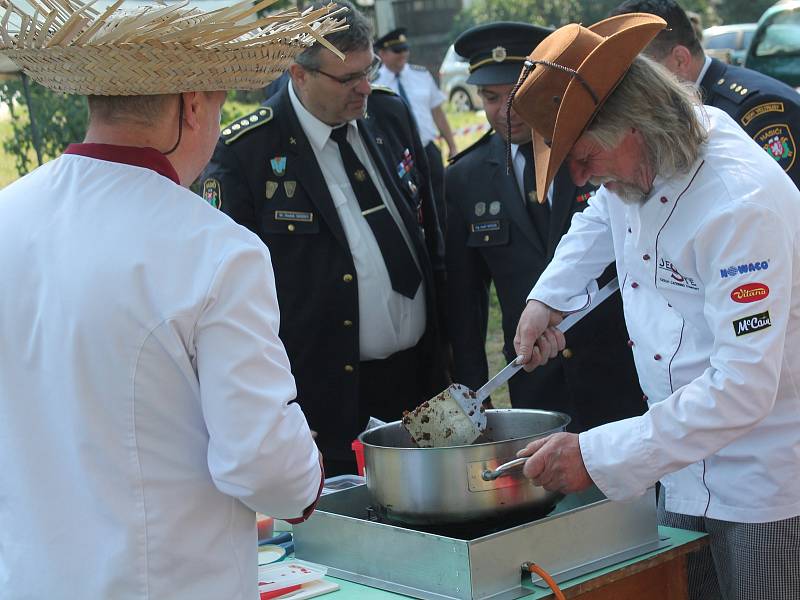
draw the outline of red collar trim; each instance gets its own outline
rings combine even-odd
[[[82,143],[78,144],[70,144],[63,154],[79,155],[102,160],[141,167],[150,169],[180,185],[180,181],[177,173],[171,163],[163,154],[151,147],[137,147],[95,143]]]

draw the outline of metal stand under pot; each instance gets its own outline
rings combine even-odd
[[[362,485],[324,496],[310,520],[294,527],[296,558],[326,565],[331,576],[422,599],[452,600],[512,600],[531,593],[523,587],[522,563],[534,561],[561,582],[655,550],[663,546],[658,534],[653,491],[631,502],[621,503],[608,501],[596,488],[566,496],[549,516],[528,522],[512,521],[499,522],[481,521],[442,529],[400,526],[378,521],[366,486]]]

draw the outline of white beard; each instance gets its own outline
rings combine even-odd
[[[599,186],[611,182],[615,183],[615,188],[613,191],[624,203],[632,205],[643,204],[647,197],[647,194],[637,187],[631,184],[620,182],[611,177],[593,177],[588,180],[592,185]]]

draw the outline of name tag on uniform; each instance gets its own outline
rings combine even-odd
[[[309,223],[313,222],[314,215],[311,212],[297,211],[275,210],[275,220],[284,221],[293,221]]]
[[[496,231],[500,229],[500,225],[499,221],[489,221],[485,222],[474,223],[470,225],[472,232]]]

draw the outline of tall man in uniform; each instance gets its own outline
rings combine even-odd
[[[522,61],[552,30],[527,24],[510,22],[481,25],[462,34],[455,43],[456,52],[470,60],[470,83],[478,86],[492,131],[459,155],[447,169],[448,220],[446,254],[448,274],[447,313],[455,367],[454,380],[477,389],[489,376],[485,348],[489,285],[494,281],[502,312],[505,360],[511,361],[516,355],[512,344],[516,327],[530,289],[550,260],[562,235],[566,232],[573,214],[582,210],[597,187],[586,184],[576,187],[565,168],[559,172],[544,204],[536,200],[530,128],[512,111],[510,136],[512,167],[510,175],[506,170],[506,102],[521,70]],[[520,373],[509,381],[512,406],[561,410],[574,418],[569,428],[577,432],[605,422],[642,413],[645,407],[634,369],[618,292],[568,333],[569,345],[559,358],[532,373]],[[612,266],[601,284],[615,275]]]
[[[177,8],[169,21],[158,23],[158,12],[146,8],[103,15],[104,24],[87,17],[86,6],[77,1],[64,15],[65,3],[49,14],[26,15],[21,34],[18,12],[2,22],[3,51],[37,81],[60,92],[89,95],[89,125],[84,142],[0,191],[0,275],[5,283],[0,292],[0,564],[0,596],[5,598],[174,599],[220,598],[250,600],[258,595],[255,510],[290,520],[308,515],[323,485],[319,454],[299,405],[288,359],[278,336],[279,313],[269,253],[259,238],[210,207],[187,188],[204,167],[218,138],[221,107],[228,87],[261,88],[285,66],[272,57],[313,41],[300,29],[281,22],[285,40],[258,29],[242,40],[251,2],[229,7],[228,17],[213,34],[199,35],[193,26],[205,13]],[[117,24],[130,34],[137,27],[137,41],[116,38]],[[24,32],[38,31],[39,44],[29,44]]]
[[[443,278],[443,239],[432,198],[427,163],[410,111],[403,99],[389,91],[372,92],[369,80],[380,62],[373,53],[370,23],[351,6],[346,30],[328,36],[331,43],[345,53],[344,61],[322,46],[301,53],[290,67],[291,82],[254,114],[224,129],[203,185],[205,191],[218,190],[222,210],[259,235],[271,251],[282,315],[280,334],[289,355],[298,388],[298,400],[308,417],[326,460],[326,474],[354,473],[356,466],[350,443],[365,427],[370,416],[393,421],[446,386],[438,326],[435,285]]]
[[[440,133],[447,145],[449,158],[458,153],[453,134],[443,108],[446,97],[440,90],[431,74],[425,67],[408,63],[410,52],[405,28],[399,28],[389,32],[375,41],[375,49],[382,62],[380,69],[374,83],[391,88],[408,103],[416,120],[422,142],[429,162],[434,196],[439,206],[439,218],[444,221],[444,167],[441,153],[434,140]]]
[[[795,138],[800,132],[800,95],[790,86],[762,73],[722,62],[705,54],[687,15],[675,0],[628,0],[617,7],[611,14],[638,12],[654,14],[664,19],[669,25],[643,50],[646,55],[666,67],[681,79],[696,84],[700,88],[704,104],[717,107],[729,114],[747,133],[752,139],[776,161],[800,189],[800,162],[796,158],[797,148]]]

